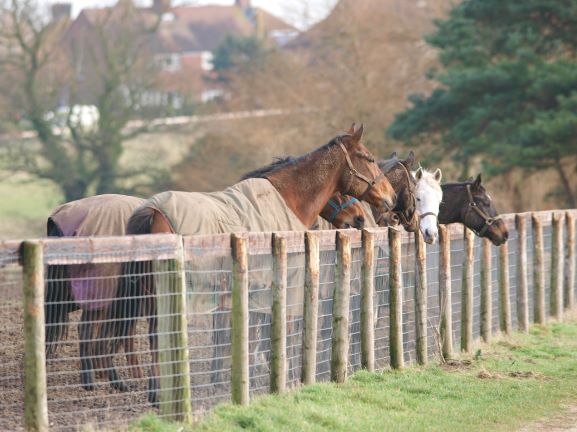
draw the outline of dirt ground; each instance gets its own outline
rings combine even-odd
[[[577,432],[577,404],[563,406],[564,410],[560,413],[556,415],[530,424],[520,429],[519,432],[541,432],[545,431],[550,432]]]
[[[80,386],[79,371],[80,362],[78,354],[77,332],[78,312],[71,314],[71,323],[67,340],[60,344],[55,357],[47,361],[48,401],[49,421],[51,430],[78,430],[88,424],[98,428],[124,424],[139,417],[148,411],[155,411],[147,401],[147,366],[150,362],[146,332],[147,327],[143,319],[139,326],[136,350],[143,353],[139,356],[146,377],[139,379],[130,379],[123,352],[119,354],[115,361],[121,374],[133,390],[123,393],[112,389],[105,378],[97,378],[96,388],[92,391],[86,391]],[[0,390],[0,431],[23,431],[23,401],[24,395],[23,380],[24,354],[22,318],[22,307],[19,301],[4,301],[0,306]],[[212,319],[195,319],[190,331],[189,345],[194,348],[190,349],[193,408],[196,415],[200,416],[216,403],[228,399],[229,390],[227,371],[223,372],[222,377],[223,384],[211,385],[211,358],[213,354],[211,331]]]

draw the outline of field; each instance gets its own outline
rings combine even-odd
[[[147,417],[132,426],[134,430],[157,431],[197,430],[201,431],[246,430],[262,431],[287,430],[345,431],[358,430],[401,430],[405,431],[438,430],[516,430],[541,418],[545,418],[562,411],[564,406],[576,404],[577,366],[577,321],[573,318],[569,324],[554,324],[549,327],[533,327],[529,335],[517,335],[511,339],[504,339],[489,346],[478,346],[473,357],[465,357],[445,365],[434,365],[424,368],[412,367],[400,372],[390,371],[380,374],[359,372],[344,385],[319,384],[297,390],[286,395],[261,397],[247,407],[227,405],[219,407],[203,422],[191,428],[166,424],[153,417]]]
[[[30,180],[23,177],[12,177],[0,183],[0,195],[2,199],[0,203],[0,239],[16,239],[34,236],[41,236],[45,234],[45,222],[48,214],[62,200],[57,188],[47,181]]]

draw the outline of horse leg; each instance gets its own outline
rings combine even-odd
[[[79,324],[79,339],[80,337],[79,345],[81,368],[80,380],[83,388],[86,390],[94,390],[94,373],[91,352],[92,333],[91,324],[92,313],[88,311],[83,310],[80,323]]]
[[[222,371],[224,368],[224,361],[225,351],[230,342],[230,338],[227,338],[226,330],[225,329],[230,328],[230,313],[227,313],[225,309],[219,307],[213,315],[213,329],[212,333],[213,345],[213,357],[211,361],[211,371],[212,371],[210,379],[212,384],[217,384],[222,383]]]
[[[157,326],[156,307],[154,298],[150,297],[147,301],[148,305],[149,327],[149,341],[152,360],[150,369],[148,395],[148,401],[155,407],[159,407],[159,368],[158,343]]]
[[[135,350],[135,343],[134,339],[136,335],[136,326],[132,326],[132,329],[125,340],[123,345],[127,362],[129,365],[129,369],[132,379],[139,379],[143,378],[143,373],[139,363],[138,355]]]
[[[105,378],[105,364],[106,362],[100,350],[101,345],[100,340],[103,326],[102,321],[104,318],[104,311],[93,311],[93,320],[91,333],[91,337],[90,352],[93,359],[95,374],[97,378]]]

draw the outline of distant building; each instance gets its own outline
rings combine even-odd
[[[143,96],[143,105],[172,105],[178,108],[184,98],[202,102],[218,97],[222,92],[214,80],[204,79],[212,75],[212,52],[227,36],[244,37],[255,35],[274,40],[280,47],[298,35],[296,28],[263,10],[252,6],[249,0],[237,0],[233,6],[171,6],[170,0],[154,0],[151,8],[138,8],[129,0],[120,0],[114,7],[98,9],[84,9],[75,20],[71,21],[62,41],[72,57],[77,84],[76,91],[83,103],[94,103],[95,89],[91,88],[97,80],[94,64],[94,55],[89,53],[89,47],[97,45],[97,24],[106,21],[114,21],[114,17],[122,16],[122,22],[118,22],[124,31],[131,25],[126,22],[126,15],[138,26],[158,24],[157,30],[147,38],[144,45],[160,70],[158,91],[150,92]],[[70,14],[70,4],[53,4],[53,20],[60,20]],[[107,23],[110,32],[115,27]]]

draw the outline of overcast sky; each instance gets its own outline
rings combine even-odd
[[[268,11],[277,16],[282,18],[298,27],[303,28],[315,23],[326,16],[337,1],[338,0],[252,0],[252,4]],[[77,15],[81,9],[88,7],[99,7],[114,4],[118,0],[71,0],[73,7],[73,15]],[[234,4],[234,0],[173,0],[173,4],[186,4],[197,5],[210,4],[229,5]],[[67,0],[37,0],[45,7],[53,3],[62,2]],[[152,0],[133,0],[140,5],[146,5],[151,4]]]

